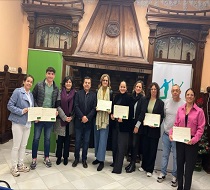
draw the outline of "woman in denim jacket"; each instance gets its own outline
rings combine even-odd
[[[28,121],[28,108],[34,106],[34,101],[32,93],[31,94],[30,89],[32,86],[34,79],[31,75],[26,75],[23,80],[23,87],[15,89],[8,103],[7,107],[10,112],[11,112],[8,119],[12,122],[12,123],[13,145],[11,153],[11,157],[12,165],[11,171],[12,175],[16,177],[20,175],[19,171],[20,172],[27,172],[30,170],[29,167],[25,166],[23,162],[25,151],[29,136],[30,132],[31,122]]]

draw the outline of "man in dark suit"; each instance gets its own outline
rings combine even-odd
[[[88,167],[86,160],[87,160],[87,155],[89,144],[90,135],[92,126],[93,126],[93,119],[96,113],[96,95],[94,92],[90,92],[91,84],[91,78],[89,77],[85,77],[83,83],[83,89],[77,92],[75,98],[75,154],[74,152],[75,159],[72,165],[72,167],[76,167],[79,162],[80,156],[80,147],[82,142],[82,163],[84,168]]]

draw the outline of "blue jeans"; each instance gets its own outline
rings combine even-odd
[[[161,172],[165,175],[167,174],[167,169],[169,158],[169,156],[172,148],[173,158],[173,168],[172,175],[175,177],[177,177],[177,170],[176,153],[176,142],[174,141],[170,141],[168,134],[167,134],[164,132],[162,136],[163,147],[162,160]]]
[[[82,161],[86,161],[87,159],[87,155],[89,144],[90,135],[91,131],[91,127],[89,126],[87,126],[84,124],[81,125],[83,126],[75,127],[75,150],[74,157],[75,155],[75,160],[79,160],[80,158],[80,152],[81,142],[82,144]]]
[[[99,129],[98,131],[96,126],[94,126],[94,141],[95,151],[95,155],[96,159],[100,161],[104,161],[105,160],[105,156],[106,152],[107,142],[109,131],[109,126],[108,124],[106,129]]]
[[[39,143],[40,138],[42,131],[43,127],[44,129],[44,155],[45,157],[49,157],[50,145],[50,140],[51,132],[53,127],[53,123],[51,122],[39,122],[34,124],[34,135],[32,149],[32,158],[37,158],[37,154]]]

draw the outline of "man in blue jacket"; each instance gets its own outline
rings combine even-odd
[[[55,102],[56,102],[59,90],[54,81],[55,75],[55,69],[52,67],[48,67],[46,70],[46,78],[42,81],[37,83],[34,88],[32,92],[32,93],[34,97],[34,101],[35,107],[54,108],[55,108]],[[30,166],[31,169],[35,169],[37,164],[37,154],[39,143],[40,138],[42,131],[43,128],[44,130],[44,163],[46,167],[50,167],[52,166],[51,162],[49,158],[50,144],[50,137],[53,126],[53,122],[37,121],[36,121],[34,125],[34,135],[32,147],[32,162]]]
[[[75,98],[75,155],[74,153],[75,158],[74,163],[73,161],[72,167],[76,167],[79,162],[80,156],[80,147],[82,142],[82,163],[84,168],[88,168],[87,161],[87,155],[89,144],[90,135],[92,126],[93,126],[93,119],[96,113],[96,95],[94,92],[90,92],[91,84],[91,78],[89,77],[85,77],[83,83],[83,89],[77,92]]]

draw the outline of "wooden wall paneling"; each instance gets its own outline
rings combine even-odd
[[[4,72],[0,72],[0,114],[1,112],[0,117],[0,126],[2,126],[4,116],[3,113],[4,112],[3,107],[4,98],[3,100],[4,90],[5,73]],[[3,127],[0,127],[0,134],[2,134],[5,130]]]
[[[6,124],[7,120],[7,113],[6,115],[7,110],[7,106],[6,97],[8,94],[8,90],[6,86],[8,83],[8,79],[7,79],[9,75],[8,74],[7,72],[0,72],[0,83],[2,92],[0,96],[1,96],[1,106],[0,104],[1,108],[0,107],[1,111],[1,121],[0,125],[1,129],[0,136],[0,143],[5,142],[7,138],[7,128]]]
[[[12,138],[11,123],[8,119],[9,113],[10,113],[7,108],[7,104],[15,88],[21,87],[23,82],[24,74],[17,74],[6,72],[0,72],[0,114],[1,112],[0,121],[0,143],[4,143],[11,139]]]

